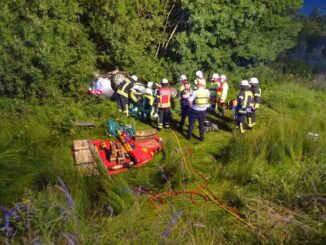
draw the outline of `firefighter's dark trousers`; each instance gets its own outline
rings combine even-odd
[[[122,111],[128,115],[128,102],[129,102],[128,98],[125,97],[119,94],[117,94],[117,106],[120,111]]]
[[[178,128],[181,132],[183,129],[183,127],[186,119],[189,115],[190,109],[189,105],[181,105],[181,119],[179,124],[179,128]]]
[[[206,110],[204,111],[199,111],[192,109],[191,108],[189,115],[189,127],[187,133],[187,139],[190,139],[194,128],[196,119],[198,119],[199,123],[199,129],[200,137],[200,141],[203,141],[204,139],[204,125]]]
[[[241,112],[243,113],[238,112],[237,115],[237,125],[239,128],[241,133],[244,133],[245,131],[245,122],[247,114],[248,113]]]
[[[225,109],[224,110],[225,104],[224,102],[218,102],[217,105],[218,103],[218,107],[219,115],[220,117],[224,117]]]
[[[249,128],[253,128],[256,123],[254,122],[256,121],[255,118],[256,120],[255,111],[256,113],[255,109],[252,109],[250,113],[247,114],[247,120],[248,126]]]
[[[171,113],[170,108],[158,108],[158,116],[159,114],[158,121],[158,127],[159,129],[163,128],[163,124],[164,126],[164,127],[168,128],[170,127],[171,119]]]

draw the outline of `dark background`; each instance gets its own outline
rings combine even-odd
[[[315,7],[319,8],[322,14],[325,15],[326,15],[326,0],[305,0],[303,8],[302,7],[301,12],[305,15],[309,15]]]

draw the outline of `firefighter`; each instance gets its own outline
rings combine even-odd
[[[144,121],[149,122],[150,119],[152,114],[154,113],[154,95],[153,84],[155,84],[151,81],[150,80],[147,84],[147,86],[141,100],[141,117]]]
[[[261,96],[261,90],[260,88],[258,79],[255,77],[253,77],[249,79],[250,89],[252,91],[254,98],[252,111],[249,117],[248,118],[248,127],[251,128],[255,125],[256,119],[256,110],[259,108]]]
[[[169,128],[170,127],[171,119],[171,105],[172,91],[170,87],[169,88],[169,83],[167,79],[163,78],[161,82],[161,86],[158,90],[157,93],[157,101],[156,99],[158,114],[158,128],[159,130],[163,128],[163,124],[165,128]]]
[[[178,130],[181,132],[182,132],[184,124],[186,119],[189,114],[190,109],[190,105],[188,99],[191,93],[192,92],[190,83],[186,82],[187,83],[184,83],[185,88],[181,91],[180,98],[181,115],[181,119],[180,121]]]
[[[198,119],[199,123],[200,141],[204,141],[204,125],[206,110],[209,106],[209,99],[210,95],[209,90],[205,88],[205,83],[203,83],[199,81],[197,84],[197,90],[191,93],[188,99],[191,108],[189,114],[189,125],[187,133],[187,139],[190,140],[191,138],[192,132],[194,128],[195,120]]]
[[[145,89],[141,83],[138,83],[138,78],[136,75],[132,75],[131,78],[134,83],[129,95],[129,102],[133,105],[133,109],[136,109],[136,114],[137,112],[137,108],[140,101],[142,97],[144,92],[145,92]]]
[[[241,133],[245,133],[245,123],[247,115],[251,113],[254,98],[253,97],[253,93],[251,92],[249,82],[246,80],[244,80],[240,82],[240,91],[237,98],[236,120],[237,125],[239,128]]]
[[[217,103],[217,90],[220,84],[220,78],[219,74],[216,73],[212,75],[211,82],[209,89],[210,93],[210,98],[211,110],[215,112]]]
[[[200,83],[206,87],[206,81],[203,75],[202,71],[198,70],[195,75],[196,75],[196,80],[195,78],[194,83],[195,87],[198,83]]]
[[[217,104],[219,112],[219,116],[222,117],[224,117],[224,109],[227,97],[228,91],[228,87],[227,78],[225,75],[221,75],[220,78],[220,82],[219,86],[217,90]]]
[[[116,92],[117,94],[117,104],[119,111],[121,111],[127,115],[128,117],[129,113],[128,110],[129,96],[131,89],[133,86],[133,84],[128,78],[124,77],[122,81],[121,80],[119,84]]]

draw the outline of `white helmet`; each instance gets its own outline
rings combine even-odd
[[[240,82],[240,86],[249,86],[249,84],[248,80],[243,80]]]
[[[167,79],[165,78],[163,78],[161,82],[161,84],[168,84],[169,83]]]
[[[153,86],[153,82],[151,81],[150,80],[147,84],[148,89],[149,88],[152,88]]]
[[[224,74],[220,76],[221,81],[222,80],[226,80],[225,81],[227,80],[226,74],[225,76]]]
[[[249,83],[252,84],[258,84],[259,82],[257,78],[256,77],[252,77],[251,79],[250,77]]]
[[[215,73],[214,75],[213,73],[211,80],[215,80],[220,78],[219,74]]]
[[[202,71],[198,70],[200,71],[196,71],[196,76],[200,78],[203,78],[203,74]]]
[[[132,75],[131,78],[135,81],[137,82],[138,81],[138,77],[136,75]]]
[[[185,80],[187,80],[187,79],[186,75],[181,75],[179,79],[180,83],[181,82]]]

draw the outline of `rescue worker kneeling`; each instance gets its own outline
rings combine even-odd
[[[205,84],[204,84],[200,82],[196,84],[198,89],[191,93],[191,94],[188,99],[191,109],[189,115],[189,127],[187,133],[187,139],[190,140],[194,127],[196,118],[199,122],[200,141],[204,141],[204,125],[206,110],[209,106],[210,91],[205,88]]]
[[[170,127],[171,119],[171,105],[172,91],[170,87],[169,89],[168,83],[169,85],[168,80],[164,78],[161,83],[161,87],[157,90],[157,98],[156,100],[158,112],[158,129],[160,129],[164,127],[168,128]]]
[[[251,113],[253,105],[253,94],[251,90],[250,89],[249,82],[246,80],[244,80],[240,82],[240,90],[239,94],[237,98],[236,120],[237,125],[239,128],[241,133],[245,133],[245,125],[246,117]]]
[[[149,122],[154,111],[154,99],[153,82],[151,81],[147,83],[147,88],[146,86],[145,92],[142,96],[142,98],[140,101],[140,108],[141,119],[145,121],[145,122]]]

